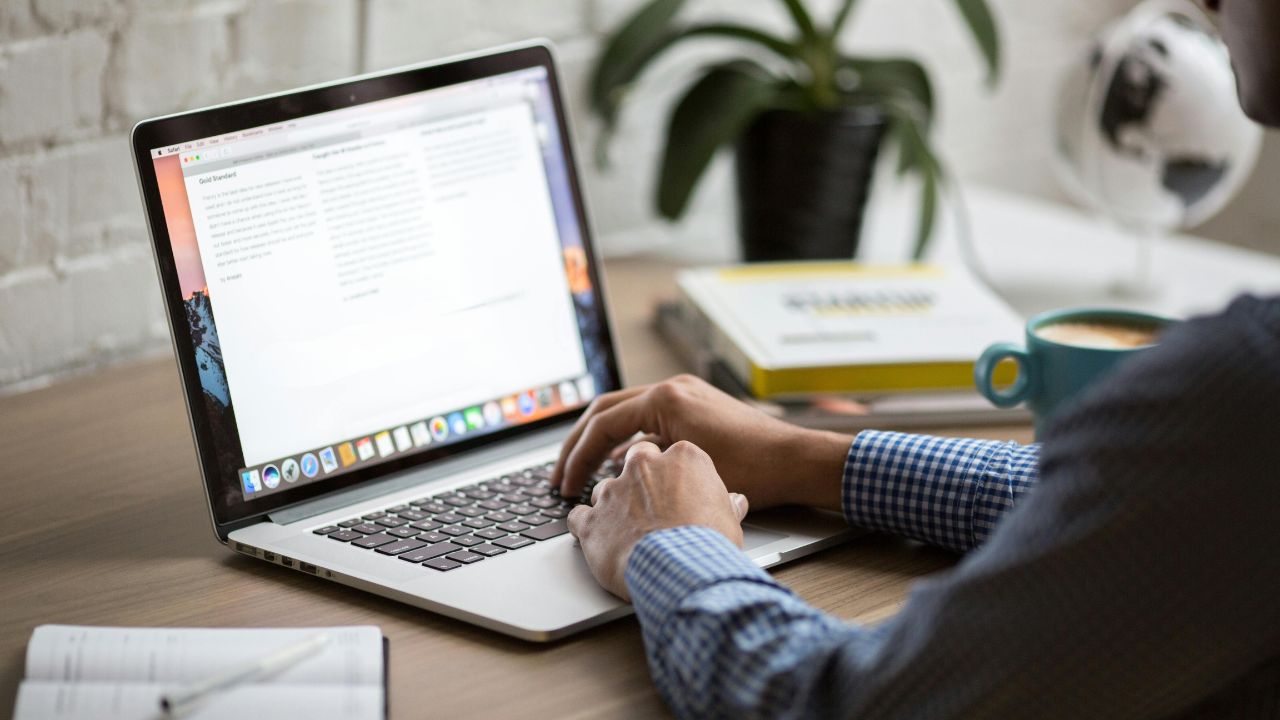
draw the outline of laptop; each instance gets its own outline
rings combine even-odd
[[[550,641],[631,612],[595,583],[564,520],[571,504],[552,493],[547,480],[562,439],[594,397],[622,386],[601,280],[551,48],[533,42],[143,121],[132,130],[132,148],[213,529],[219,541],[239,553],[527,640]],[[762,567],[837,543],[851,532],[836,515],[792,510],[751,516],[746,529],[748,553]]]

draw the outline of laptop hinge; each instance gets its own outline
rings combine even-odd
[[[474,468],[500,461],[562,440],[572,427],[572,423],[565,423],[514,438],[455,458],[450,458],[399,473],[278,510],[267,514],[267,519],[276,524],[288,524],[313,517],[349,505],[356,504],[368,499],[459,474]]]

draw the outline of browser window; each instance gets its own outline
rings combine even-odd
[[[593,367],[581,332],[583,304],[591,292],[576,271],[583,255],[568,188],[544,70],[539,68],[400,97],[152,151],[207,400],[212,412],[225,405],[223,424],[239,453],[240,499],[247,500],[431,446],[537,419],[590,401],[602,368]]]

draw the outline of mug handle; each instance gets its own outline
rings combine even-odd
[[[1034,370],[1031,357],[1024,349],[1009,343],[997,343],[986,349],[975,364],[974,374],[975,384],[979,392],[997,407],[1006,408],[1012,407],[1024,401],[1034,393]],[[998,364],[1006,359],[1013,359],[1018,365],[1018,374],[1012,386],[1003,392],[997,390],[993,383],[995,370]]]

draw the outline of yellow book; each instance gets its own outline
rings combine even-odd
[[[681,271],[679,278],[681,317],[704,345],[731,369],[756,398],[769,399],[832,393],[859,394],[973,388],[973,364],[991,342],[1020,340],[1023,322],[1015,312],[965,270],[928,265],[871,266],[848,262],[806,262],[802,263],[768,263]],[[1000,367],[997,383],[1013,381],[1014,367]]]

